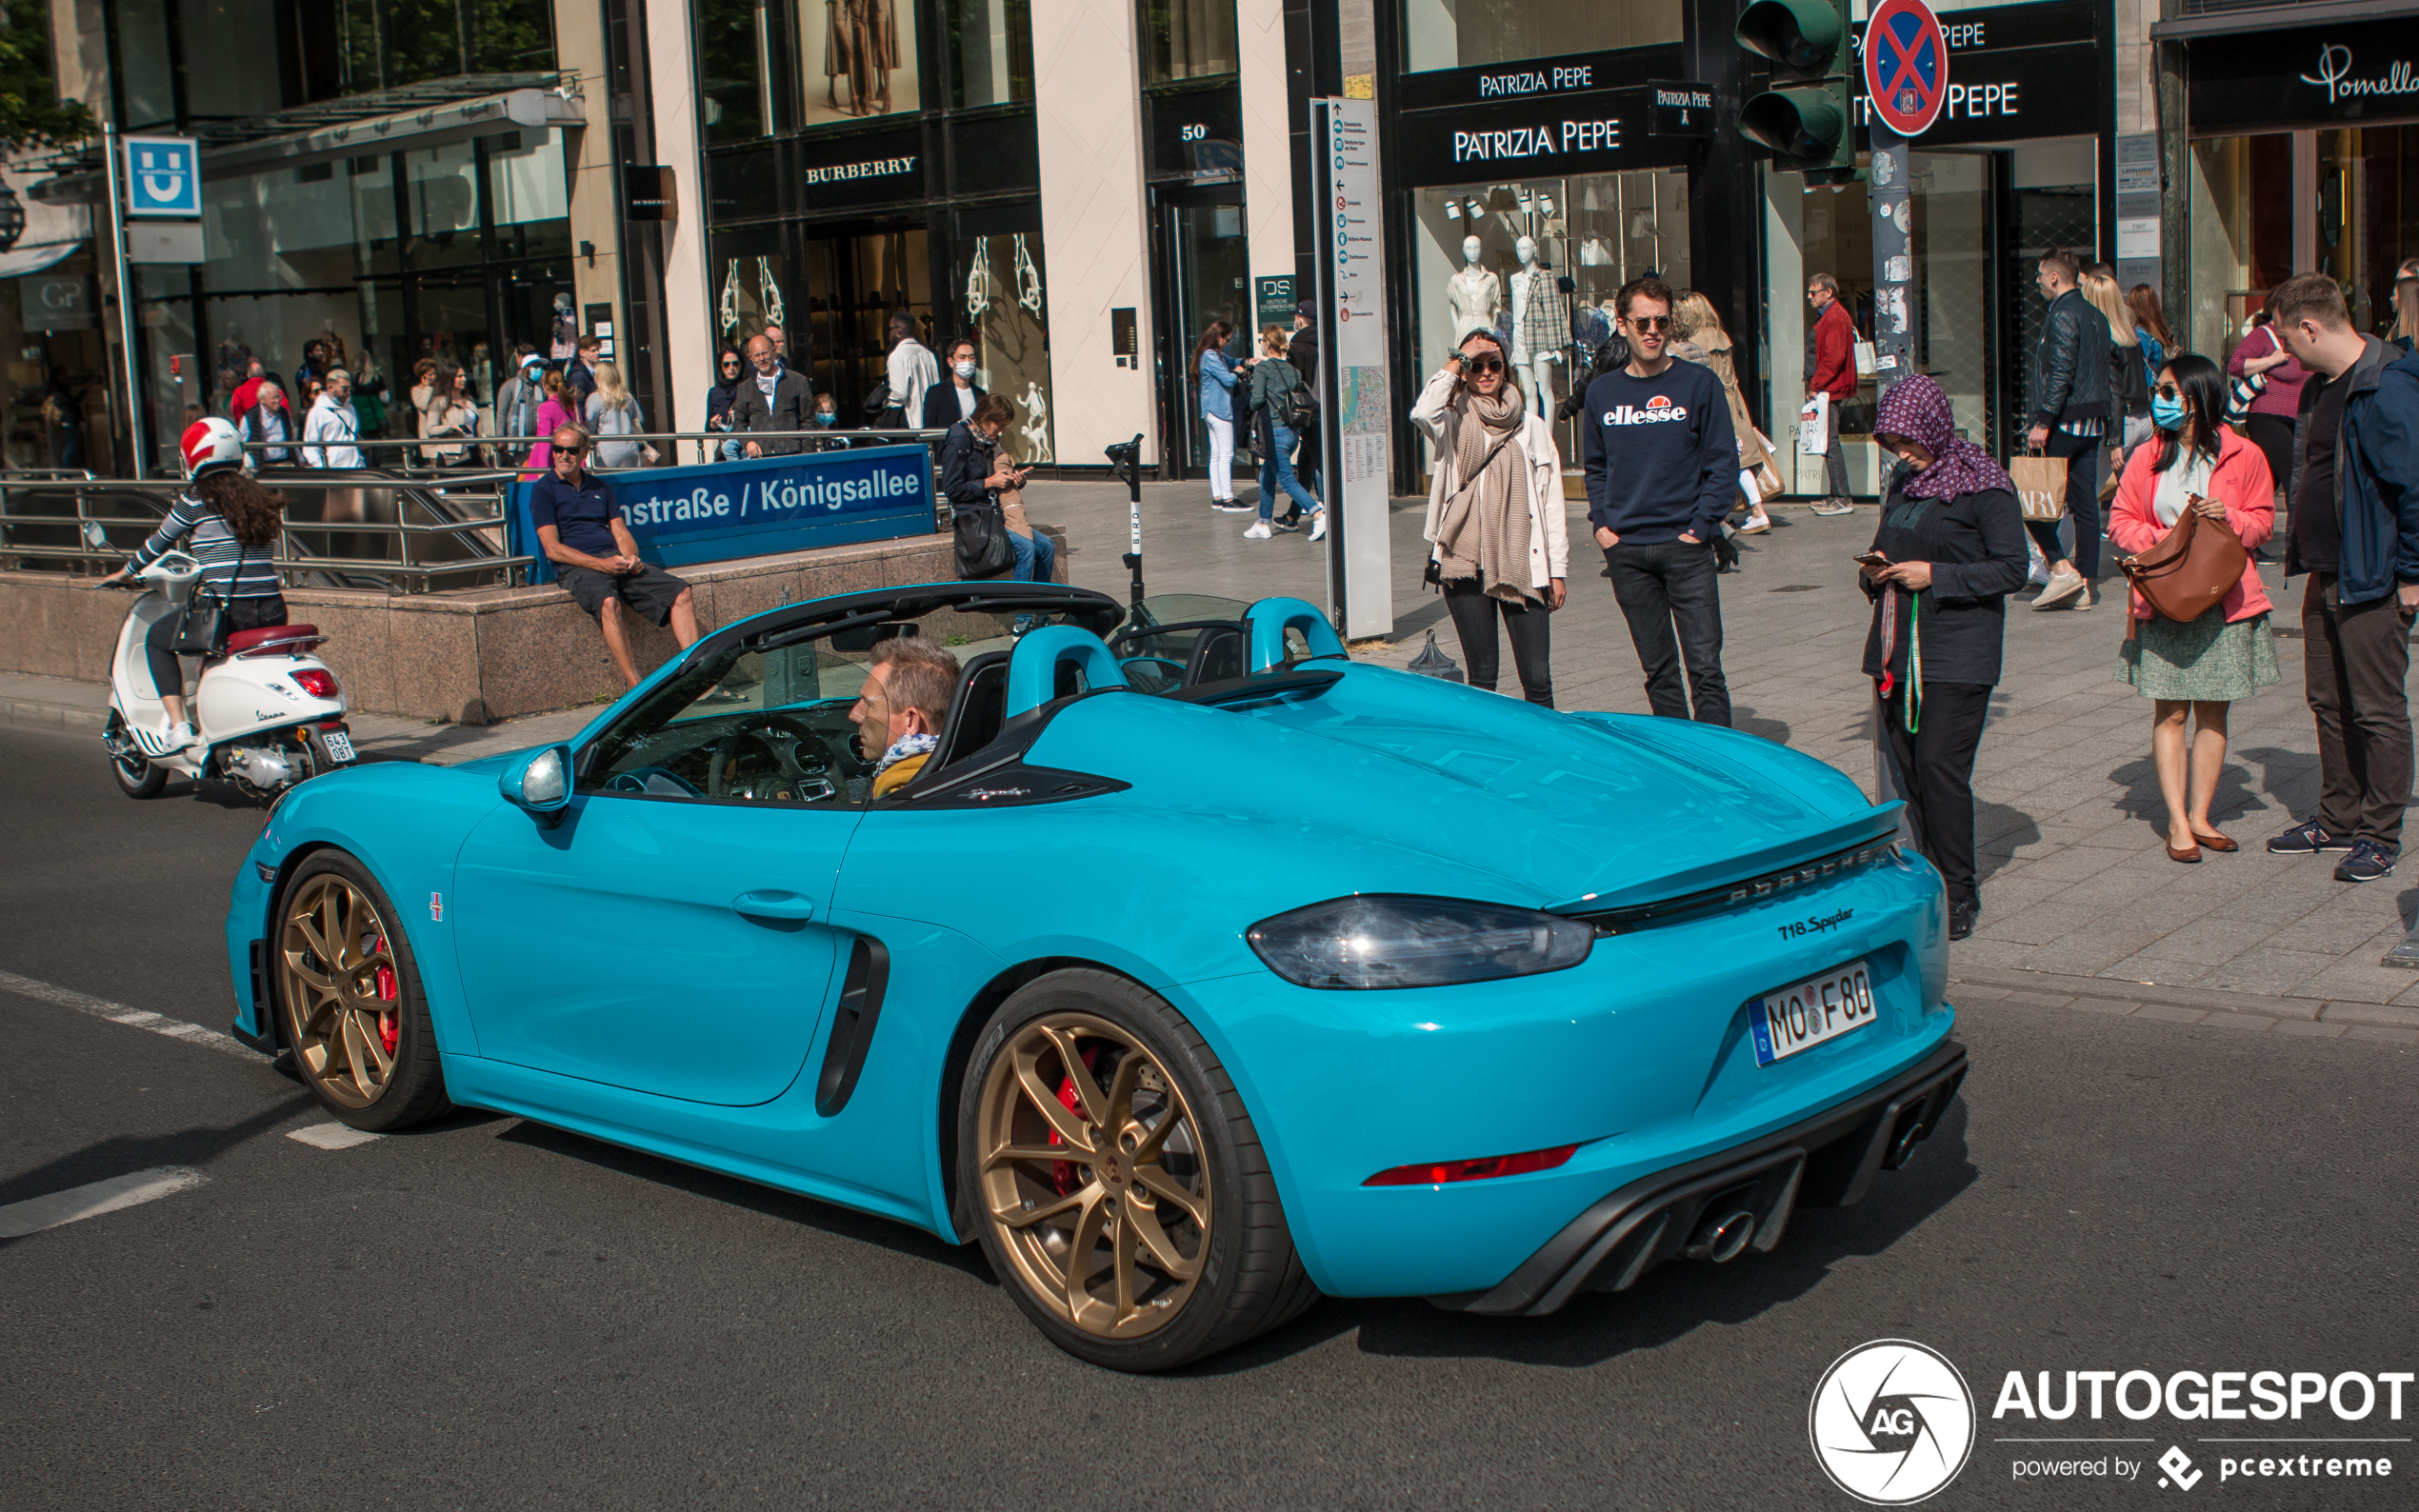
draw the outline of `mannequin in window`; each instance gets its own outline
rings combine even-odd
[[[1503,288],[1497,274],[1482,264],[1483,242],[1473,234],[1463,241],[1465,266],[1449,280],[1447,295],[1454,319],[1453,344],[1458,345],[1472,329],[1491,328],[1503,305]]]
[[[1551,418],[1556,397],[1554,376],[1564,359],[1562,347],[1570,337],[1551,273],[1539,262],[1539,248],[1533,239],[1524,236],[1514,246],[1522,267],[1512,277],[1513,366],[1521,371],[1523,389],[1536,413]]]
[[[891,73],[900,67],[895,0],[825,0],[827,10],[826,76],[829,107],[859,117],[891,112]],[[850,84],[850,99],[844,108],[836,98],[837,81],[845,75]]]

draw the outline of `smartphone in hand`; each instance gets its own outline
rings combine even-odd
[[[1861,566],[1877,567],[1890,565],[1886,555],[1879,551],[1869,551],[1854,556],[1852,560]]]

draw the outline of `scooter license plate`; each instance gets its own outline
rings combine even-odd
[[[322,742],[330,759],[339,764],[352,762],[357,758],[348,731],[338,729],[321,731]]]

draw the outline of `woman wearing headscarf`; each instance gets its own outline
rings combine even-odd
[[[2176,863],[2198,863],[2203,847],[2228,853],[2239,847],[2210,821],[2209,806],[2224,766],[2230,703],[2280,679],[2269,619],[2271,606],[2254,561],[2247,561],[2241,579],[2218,605],[2188,624],[2158,616],[2139,591],[2131,593],[2131,616],[2115,677],[2154,701],[2153,761],[2169,813],[2168,854]],[[2158,436],[2132,456],[2119,484],[2109,520],[2110,541],[2120,552],[2133,556],[2158,544],[2190,512],[2231,531],[2253,551],[2274,532],[2274,486],[2262,449],[2222,425],[2228,385],[2217,365],[2194,352],[2175,352],[2158,374],[2151,403]],[[2197,726],[2188,745],[2187,718]]]
[[[1525,699],[1551,708],[1549,612],[1566,601],[1569,547],[1559,453],[1549,424],[1529,409],[1513,378],[1501,341],[1491,330],[1472,331],[1427,385],[1409,416],[1433,444],[1433,483],[1422,536],[1432,544],[1429,580],[1440,584],[1463,650],[1469,686],[1494,691],[1499,676],[1498,619],[1509,638]]]
[[[1940,872],[1947,886],[1951,940],[1970,935],[1979,912],[1971,774],[1990,696],[2002,667],[2006,597],[2025,585],[2028,567],[2025,529],[2012,482],[1986,451],[1957,436],[1950,402],[1931,377],[1915,374],[1889,387],[1875,423],[1876,443],[1900,460],[1884,491],[1880,524],[1861,581],[1875,605],[1862,669],[1875,681],[1881,777],[1902,798],[1916,846]]]

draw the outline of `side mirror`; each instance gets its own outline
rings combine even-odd
[[[557,745],[536,750],[509,766],[498,780],[502,797],[550,824],[567,808],[571,789],[571,765],[569,746]]]

